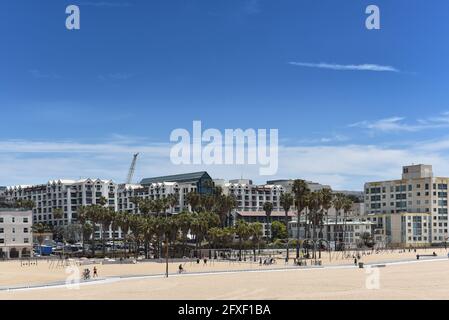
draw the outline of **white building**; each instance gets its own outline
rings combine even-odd
[[[6,187],[4,186],[0,186],[0,203],[4,202],[5,200],[6,202]]]
[[[346,249],[353,249],[363,245],[364,242],[363,237],[366,233],[371,237],[373,234],[373,227],[374,223],[365,218],[357,217],[343,219],[342,217],[330,217],[323,222],[322,229],[320,227],[316,227],[315,231],[315,235],[312,235],[313,231],[312,226],[309,224],[309,233],[307,237],[315,240],[322,239],[326,240],[330,246],[330,247],[334,249],[336,244],[337,248],[341,248],[343,243]],[[296,239],[298,234],[297,221],[297,217],[294,217],[292,221],[289,224],[289,236]],[[301,218],[300,238],[305,240],[306,236],[305,218]]]
[[[30,210],[10,209],[11,208],[5,209],[0,208],[0,258],[7,258],[5,259],[13,258],[30,257],[32,252],[32,213]]]
[[[173,194],[177,196],[178,202],[176,206],[169,209],[171,214],[176,214],[181,212],[184,210],[191,210],[186,200],[186,197],[189,192],[194,192],[197,190],[196,186],[188,183],[166,182],[155,182],[147,185],[133,184],[129,184],[119,185],[117,194],[118,200],[117,210],[120,211],[132,213],[138,213],[138,210],[132,201],[135,197],[137,198],[153,200],[165,198]]]
[[[236,210],[241,211],[248,211],[259,212],[263,211],[263,207],[266,202],[271,202],[273,205],[273,211],[281,211],[282,207],[280,203],[280,197],[283,192],[284,194],[284,187],[280,185],[272,185],[268,184],[262,185],[254,185],[251,180],[240,179],[238,180],[230,180],[229,182],[222,185],[223,193],[229,195],[233,195],[237,202],[237,206]]]
[[[448,192],[449,178],[443,177],[434,177],[431,165],[413,165],[403,167],[402,179],[376,182],[370,182],[365,184],[365,202],[367,214],[372,216],[381,215],[389,215],[394,216],[406,213],[415,214],[415,220],[419,216],[426,219],[424,228],[418,228],[414,231],[410,228],[402,229],[411,232],[411,240],[408,235],[405,240],[419,242],[424,241],[428,243],[441,243],[446,241],[448,237]],[[397,239],[400,237],[392,234],[392,238]],[[391,230],[385,230],[384,234],[388,234]],[[408,217],[403,223],[408,223]],[[428,214],[431,218],[427,219]]]
[[[6,192],[8,201],[21,200],[32,200],[36,204],[32,211],[33,214],[32,219],[32,223],[42,223],[50,225],[67,225],[77,221],[77,211],[80,206],[86,206],[99,203],[102,196],[106,199],[107,205],[115,210],[117,209],[117,185],[111,180],[90,179],[72,180],[61,180],[50,180],[47,184],[30,186],[18,186],[8,187]],[[57,220],[53,215],[54,210],[58,208],[63,210],[63,217]],[[99,236],[99,230],[97,230],[97,236]]]

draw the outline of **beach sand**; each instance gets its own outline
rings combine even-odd
[[[388,261],[411,261],[411,263],[388,265],[382,268],[372,268],[369,275],[366,269],[360,269],[350,266],[354,260],[333,256],[332,262],[323,254],[324,269],[285,269],[284,263],[280,261],[275,265],[269,266],[247,263],[216,262],[207,266],[189,262],[185,264],[186,274],[174,276],[168,278],[158,277],[143,279],[123,279],[119,281],[103,282],[80,286],[79,289],[51,288],[14,291],[0,291],[0,299],[179,299],[399,299],[449,299],[449,261],[446,250],[434,250],[429,249],[409,253],[387,252],[362,257],[363,263],[384,263]],[[0,287],[28,284],[40,284],[66,280],[65,268],[50,268],[46,261],[40,261],[37,267],[33,266],[20,267],[20,261],[0,262]],[[96,265],[99,271],[100,278],[130,275],[153,275],[165,273],[165,264],[150,262],[131,265]],[[366,282],[379,274],[379,289],[367,289]],[[416,254],[430,254],[434,251],[438,254],[437,261],[427,256],[416,263]],[[242,272],[209,274],[213,272],[239,270],[245,269],[259,272]],[[171,263],[170,272],[176,273],[179,263]]]

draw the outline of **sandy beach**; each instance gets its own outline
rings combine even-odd
[[[260,266],[256,263],[240,262],[208,262],[207,266],[193,262],[188,262],[183,265],[187,272],[181,275],[176,275],[178,263],[170,263],[169,268],[170,276],[167,280],[162,275],[165,271],[165,264],[153,262],[140,263],[129,265],[109,265],[95,264],[99,271],[99,280],[89,283],[82,283],[78,289],[68,289],[63,284],[68,275],[64,267],[57,267],[43,260],[36,266],[21,266],[19,261],[0,262],[0,288],[12,288],[16,286],[54,284],[60,283],[59,287],[40,288],[5,291],[0,291],[0,299],[184,299],[449,299],[449,261],[446,250],[433,250],[427,249],[416,252],[386,252],[363,256],[361,261],[367,264],[382,264],[380,268],[360,269],[354,266],[352,257],[344,260],[341,256],[332,255],[332,262],[328,254],[322,256],[323,266],[319,268],[297,268],[280,261],[271,266]],[[369,289],[366,283],[374,271],[378,277],[379,288]],[[426,257],[416,260],[416,254],[426,255],[437,252],[438,257]],[[94,265],[88,266],[91,270]]]

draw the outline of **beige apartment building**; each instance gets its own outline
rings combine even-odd
[[[0,259],[10,259],[26,257],[30,257],[32,253],[32,211],[26,210],[7,208],[0,208]]]
[[[386,243],[413,245],[441,244],[447,241],[448,237],[448,191],[449,177],[434,177],[431,165],[420,165],[403,166],[402,178],[397,180],[370,182],[365,184],[365,202],[366,212],[370,220],[377,225],[375,235]]]

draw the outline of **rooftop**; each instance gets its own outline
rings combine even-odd
[[[195,182],[203,178],[207,178],[211,179],[209,175],[206,171],[200,171],[202,172],[198,172],[182,174],[163,176],[151,178],[146,178],[142,180],[140,184],[144,185],[148,185],[153,183],[170,182]]]

